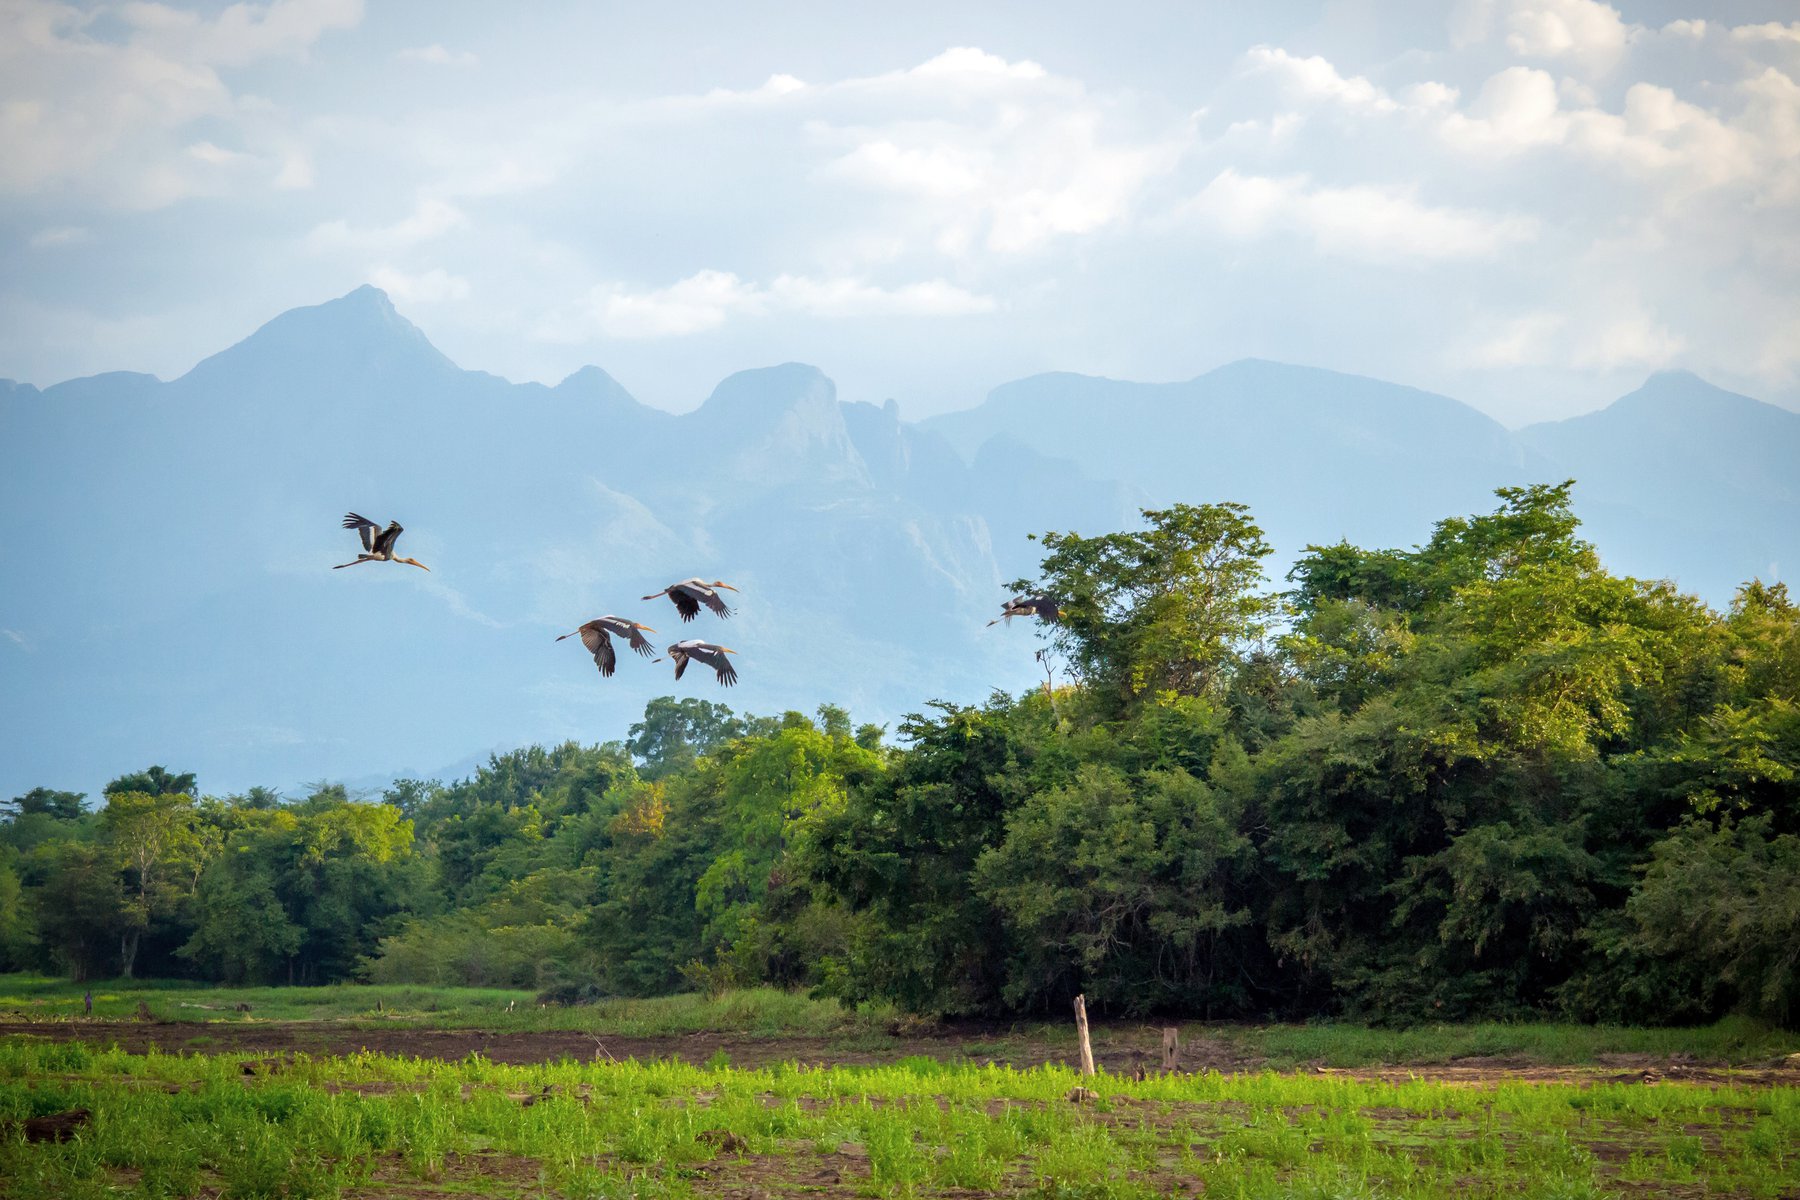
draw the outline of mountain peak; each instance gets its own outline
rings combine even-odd
[[[353,379],[370,383],[396,376],[441,376],[459,369],[430,343],[423,332],[398,312],[384,291],[367,283],[338,298],[320,304],[291,309],[270,320],[244,340],[197,365],[181,382],[200,382],[222,375],[276,373],[318,382]]]
[[[789,362],[772,366],[739,371],[721,381],[701,407],[701,411],[739,415],[751,413],[777,414],[808,402],[834,402],[836,398],[835,384],[817,367],[800,362]]]
[[[1762,401],[1725,389],[1687,370],[1665,370],[1652,373],[1640,387],[1597,412],[1571,418],[1569,422],[1604,420],[1626,416],[1678,423],[1716,423],[1721,418],[1786,426],[1791,422],[1793,414]],[[1702,435],[1706,430],[1694,429],[1693,434]]]

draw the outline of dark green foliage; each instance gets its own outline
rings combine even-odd
[[[160,765],[153,765],[145,770],[119,777],[105,786],[104,793],[109,796],[115,793],[139,793],[157,796],[182,794],[191,795],[195,792],[196,776],[192,773],[173,775]]]
[[[9,819],[14,820],[21,818],[41,815],[59,821],[73,821],[82,815],[84,794],[38,787],[10,801],[3,806],[10,809]]]

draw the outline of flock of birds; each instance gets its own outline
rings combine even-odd
[[[578,635],[604,678],[614,675],[618,658],[611,639],[618,637],[640,656],[652,657],[653,647],[644,634],[658,631],[644,623],[609,614],[589,621],[554,640],[559,641]],[[697,577],[678,582],[640,599],[647,601],[668,596],[684,623],[697,619],[703,606],[721,618],[729,618],[733,611],[720,594],[721,590],[739,591],[734,586],[719,580],[709,582]],[[339,570],[369,562],[395,562],[431,570],[415,559],[397,556],[395,546],[404,528],[396,521],[383,526],[352,511],[343,518],[343,528],[356,530],[364,550],[352,561],[332,567]],[[738,653],[729,647],[691,638],[669,645],[664,653],[675,665],[675,678],[679,681],[691,660],[713,669],[721,686],[733,686],[739,678],[736,669],[727,656]],[[1035,617],[1051,623],[1059,619],[1061,610],[1055,600],[1043,595],[1019,595],[1004,603],[1001,616],[989,622],[988,626],[1017,617]]]

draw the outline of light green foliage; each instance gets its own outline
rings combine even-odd
[[[345,977],[415,903],[418,884],[412,826],[391,806],[348,802],[327,793],[289,809],[238,811],[219,851],[196,882],[197,919],[180,955],[229,982],[308,982]]]
[[[1144,512],[1147,530],[1085,537],[1070,533],[1048,533],[1041,537],[1046,550],[1038,581],[1018,581],[1015,586],[1044,592],[1059,601],[1062,616],[1050,635],[1087,682],[1113,704],[1123,704],[1167,690],[1188,695],[1222,695],[1235,651],[1262,633],[1274,609],[1271,599],[1260,592],[1263,559],[1272,552],[1242,504],[1180,505]]]

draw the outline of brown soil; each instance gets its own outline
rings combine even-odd
[[[297,1022],[247,1025],[221,1023],[80,1021],[76,1022],[0,1022],[0,1037],[18,1035],[119,1047],[128,1051],[245,1056],[259,1072],[284,1054],[339,1055],[365,1051],[455,1062],[477,1053],[491,1061],[510,1064],[631,1059],[707,1062],[722,1052],[734,1066],[752,1067],[792,1061],[810,1066],[885,1064],[916,1056],[944,1060],[992,1061],[1022,1069],[1049,1063],[1074,1064],[1069,1047],[1047,1042],[961,1032],[860,1041],[826,1038],[707,1033],[654,1037],[602,1037],[571,1031],[501,1033],[476,1030],[348,1029],[338,1024]],[[1625,1082],[1653,1085],[1663,1082],[1729,1083],[1744,1086],[1800,1086],[1800,1062],[1743,1068],[1642,1055],[1611,1055],[1590,1066],[1547,1066],[1516,1059],[1470,1058],[1439,1064],[1349,1068],[1304,1067],[1302,1072],[1392,1081],[1415,1079],[1475,1085],[1503,1082]],[[1109,1029],[1095,1039],[1095,1056],[1108,1071],[1125,1076],[1140,1068],[1155,1074],[1161,1059],[1160,1032],[1148,1026]],[[1263,1061],[1237,1052],[1226,1043],[1197,1039],[1182,1046],[1181,1070],[1239,1072],[1261,1070]]]

